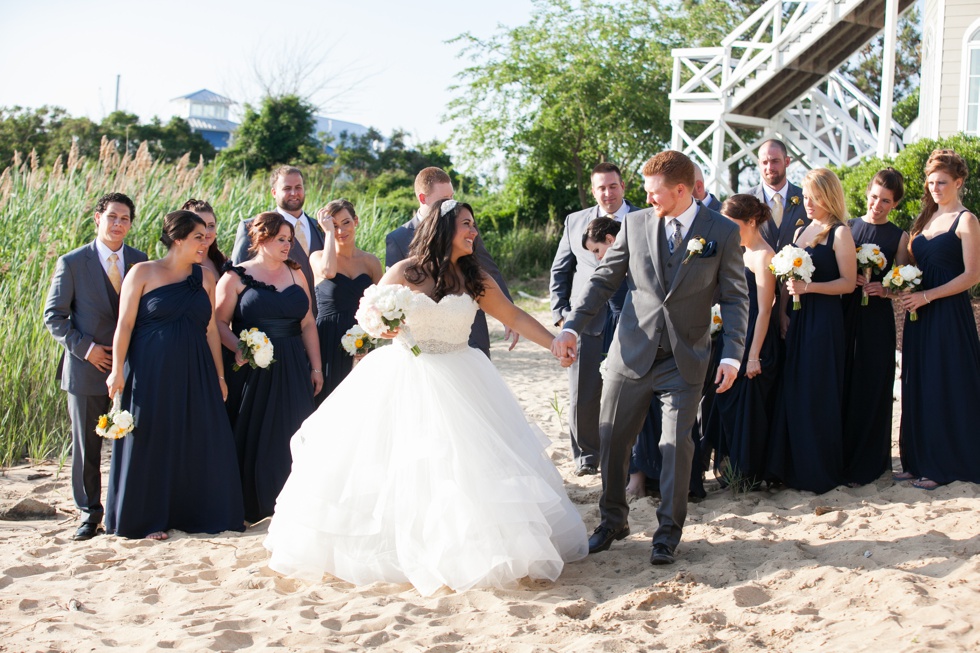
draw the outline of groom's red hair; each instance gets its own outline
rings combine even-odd
[[[652,157],[644,163],[641,173],[644,177],[661,176],[668,186],[683,185],[692,190],[695,184],[695,166],[689,157],[678,151],[666,150]]]

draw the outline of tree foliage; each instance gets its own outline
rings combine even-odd
[[[235,133],[233,145],[219,153],[220,159],[227,164],[244,169],[250,174],[258,170],[265,170],[282,163],[322,163],[325,157],[322,144],[314,134],[315,125],[314,106],[292,94],[279,98],[265,97],[258,109],[246,103],[243,121]]]

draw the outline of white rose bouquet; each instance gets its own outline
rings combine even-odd
[[[857,260],[859,269],[863,271],[866,281],[870,282],[873,269],[883,270],[887,263],[886,257],[882,254],[879,246],[872,243],[868,243],[860,245],[856,250]],[[864,306],[868,305],[868,295],[862,290],[862,296],[861,305]]]
[[[134,419],[132,415],[129,411],[121,410],[121,392],[115,395],[110,413],[100,416],[95,430],[98,435],[107,439],[119,439],[124,437],[132,432],[134,428]]]
[[[791,245],[787,245],[772,258],[769,268],[781,283],[792,279],[801,280],[807,283],[811,282],[812,276],[815,268],[810,256],[804,249]],[[793,310],[800,310],[801,304],[798,297],[794,295],[793,302]]]
[[[352,356],[361,356],[366,354],[378,347],[378,340],[372,337],[359,325],[356,324],[349,329],[341,339],[341,345],[348,354]]]
[[[381,286],[373,285],[367,288],[361,299],[355,318],[367,334],[375,338],[380,338],[383,332],[399,329],[398,337],[404,341],[416,357],[422,352],[415,342],[405,321],[405,314],[407,307],[412,299],[413,293],[408,287],[395,284]]]
[[[252,326],[252,329],[242,330],[239,335],[238,348],[246,362],[253,368],[266,368],[274,362],[274,347],[265,333]],[[236,372],[241,366],[236,363],[233,368]]]
[[[900,292],[906,290],[913,290],[921,284],[922,271],[913,265],[896,266],[892,268],[891,272],[884,277],[882,281],[882,285],[887,288],[896,292]],[[918,319],[917,312],[913,309],[910,313],[910,320],[915,321]]]
[[[720,311],[720,304],[714,304],[711,308],[710,336],[715,336],[720,333],[723,327],[723,322]]]

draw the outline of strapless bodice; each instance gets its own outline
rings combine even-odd
[[[438,303],[424,293],[413,293],[412,300],[406,310],[406,323],[416,343],[423,353],[446,353],[466,348],[478,306],[475,300],[467,294],[445,296]],[[405,346],[405,341],[398,337],[395,342]]]

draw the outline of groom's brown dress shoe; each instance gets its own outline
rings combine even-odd
[[[75,541],[83,541],[91,539],[103,531],[99,524],[93,523],[84,523],[79,526],[72,538]]]
[[[589,540],[589,554],[597,553],[609,549],[613,541],[621,540],[630,535],[630,529],[628,523],[618,530],[615,530],[604,525],[598,526]]]
[[[650,561],[652,565],[660,565],[673,564],[675,561],[672,549],[668,545],[658,543],[653,545]]]

